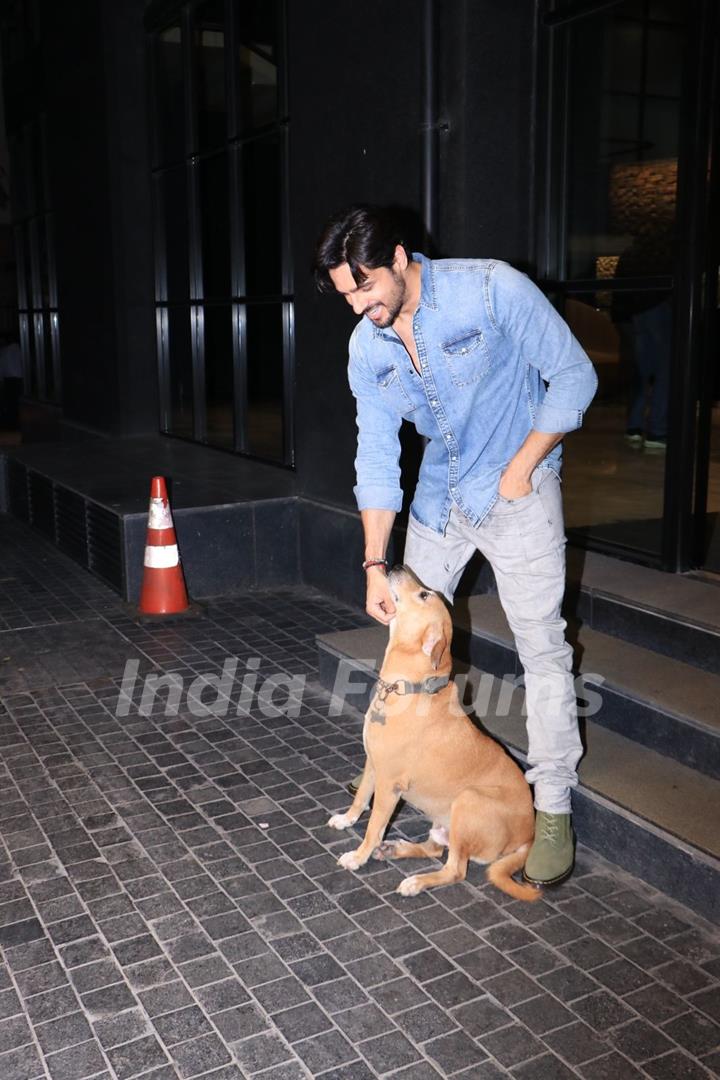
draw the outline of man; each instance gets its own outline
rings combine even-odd
[[[364,526],[368,612],[382,623],[390,623],[395,610],[385,574],[385,554],[395,516],[402,506],[398,431],[404,417],[428,440],[410,512],[404,561],[425,584],[451,601],[463,570],[476,548],[489,560],[525,673],[528,740],[528,781],[533,784],[537,832],[523,875],[535,884],[557,884],[571,873],[574,855],[570,792],[577,783],[576,769],[581,753],[572,669],[572,651],[564,636],[566,624],[560,613],[565,586],[565,540],[560,485],[561,439],[580,425],[598,384],[591,362],[551,304],[525,275],[496,260],[433,260],[409,252],[392,214],[380,208],[357,206],[338,213],[327,223],[316,248],[314,270],[319,289],[341,293],[361,320],[350,338],[349,382],[357,404],[358,448],[356,497]]]

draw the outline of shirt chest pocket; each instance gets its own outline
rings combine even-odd
[[[405,416],[412,412],[418,406],[411,399],[401,383],[396,367],[391,367],[377,374],[377,385],[383,400],[398,413]]]
[[[473,330],[451,340],[442,345],[442,352],[453,383],[459,388],[476,382],[486,375],[490,367],[490,352],[481,330]]]

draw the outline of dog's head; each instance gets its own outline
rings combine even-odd
[[[388,582],[396,609],[396,615],[390,625],[390,637],[391,645],[413,655],[429,657],[432,668],[436,671],[441,668],[449,670],[451,665],[450,646],[452,635],[452,623],[448,609],[440,594],[424,586],[410,569],[404,566],[396,566],[388,573]]]

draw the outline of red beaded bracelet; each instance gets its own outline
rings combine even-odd
[[[388,564],[386,559],[367,559],[362,564],[362,568],[366,570],[372,567],[381,565],[387,567]]]

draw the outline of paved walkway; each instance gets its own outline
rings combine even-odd
[[[328,815],[348,803],[342,785],[361,764],[360,720],[328,715],[328,699],[316,683],[314,634],[359,625],[362,616],[307,589],[259,593],[209,602],[203,619],[138,627],[115,595],[22,525],[0,520],[0,1080],[115,1078],[262,1080],[469,1077],[473,1078],[695,1078],[720,1073],[720,938],[685,911],[582,849],[574,878],[533,907],[516,903],[485,884],[477,867],[469,882],[406,900],[394,891],[407,869],[375,862],[357,875],[338,870],[335,858],[353,842],[325,827]],[[187,694],[197,675],[219,676],[228,656],[238,661],[226,716],[201,708],[223,696],[216,685]],[[140,712],[145,674],[174,672],[177,709],[165,710],[165,689]],[[288,698],[287,679],[305,676],[307,687],[292,716],[268,703]],[[407,836],[421,835],[425,823],[406,808],[393,827]],[[285,673],[285,686],[266,687],[268,675]],[[128,660],[126,693],[118,694]]]

